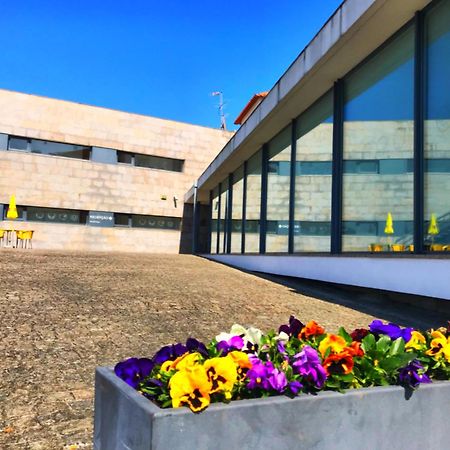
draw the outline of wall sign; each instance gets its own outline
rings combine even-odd
[[[113,227],[114,225],[114,213],[110,212],[92,211],[89,212],[88,221],[88,225],[92,226],[105,227]]]

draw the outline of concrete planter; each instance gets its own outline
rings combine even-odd
[[[316,396],[306,395],[291,399],[282,396],[263,399],[235,401],[228,405],[214,404],[200,414],[194,414],[186,408],[174,409],[160,409],[117,377],[111,368],[98,368],[96,373],[95,404],[94,449],[99,450],[126,450],[233,449],[349,449],[436,449],[448,447],[448,418],[450,414],[450,382],[438,382],[422,386],[410,396],[401,387],[393,386],[354,390],[347,393],[323,392]]]

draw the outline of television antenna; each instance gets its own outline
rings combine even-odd
[[[221,124],[220,128],[223,130],[226,130],[226,120],[224,112],[224,110],[223,93],[220,91],[216,91],[211,93],[212,96],[219,96],[219,103],[218,107],[219,111]]]

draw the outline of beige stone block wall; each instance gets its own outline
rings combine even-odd
[[[95,227],[84,225],[72,225],[47,223],[14,221],[0,221],[0,229],[11,229],[30,230],[34,231],[32,243],[34,249],[86,251],[144,252],[151,253],[178,253],[180,242],[180,232],[173,230],[141,229],[134,229],[116,227],[112,228]]]

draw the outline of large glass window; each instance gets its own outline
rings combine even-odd
[[[323,252],[330,251],[331,215],[332,152],[333,138],[333,100],[332,91],[318,101],[298,118],[296,134],[296,166],[294,222],[294,251]]]
[[[409,27],[364,64],[345,79],[344,134],[343,219],[344,220],[342,246],[344,251],[390,250],[397,251],[409,251],[413,238],[413,173],[405,170],[399,172],[399,167],[407,167],[408,163],[413,157],[413,105],[414,83],[414,29]],[[385,170],[379,170],[384,164]]]
[[[247,181],[246,204],[245,238],[245,253],[254,253],[259,252],[260,215],[261,197],[261,180],[262,158],[262,151],[260,150],[248,160],[247,169]]]
[[[450,251],[450,245],[450,1],[444,1],[437,4],[425,17],[426,49],[426,102],[424,132],[425,174],[425,225],[424,229],[425,239],[425,248],[434,251]]]
[[[243,199],[244,177],[244,169],[241,165],[233,174],[232,204],[231,242],[231,253],[241,253],[242,235],[242,213]]]
[[[291,127],[290,125],[269,142],[268,147],[268,171],[267,194],[267,222],[266,245],[266,252],[288,252],[289,218],[290,181],[291,151]]]
[[[226,179],[221,183],[220,202],[220,209],[219,228],[220,232],[219,243],[219,253],[226,253],[227,247],[227,232],[228,206],[228,179]]]
[[[218,242],[219,236],[219,210],[220,212],[219,203],[219,189],[217,186],[213,191],[212,198],[212,202],[211,209],[212,207],[211,215],[212,213],[211,228],[211,250],[210,248],[211,253],[217,253]]]

